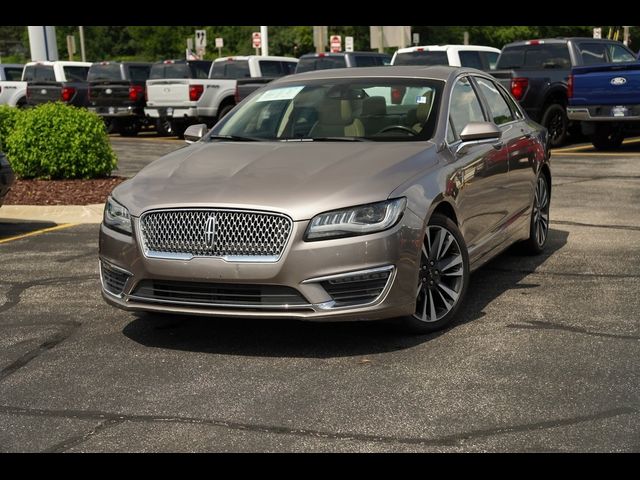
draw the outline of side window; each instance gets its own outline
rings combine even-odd
[[[471,84],[467,78],[461,78],[455,85],[451,94],[450,111],[450,118],[454,131],[453,133],[456,140],[458,139],[460,133],[469,122],[481,122],[485,120],[480,103],[474,90]]]
[[[478,51],[460,51],[459,55],[462,67],[476,68],[482,70],[483,68],[481,59]]]
[[[579,51],[584,65],[600,64],[607,63],[606,55],[605,53],[606,49],[606,45],[603,43],[592,43],[581,43],[579,46]]]
[[[493,122],[500,125],[514,120],[511,110],[493,82],[479,77],[474,77],[482,94],[486,99],[489,106]]]
[[[135,82],[140,82],[144,81],[149,78],[150,70],[150,66],[130,66],[129,69],[130,79]]]
[[[35,66],[26,66],[23,73],[23,81],[30,82],[34,81],[35,79]]]
[[[484,63],[489,70],[495,70],[496,68],[497,61],[499,56],[499,53],[493,52],[481,52],[481,55],[484,59]]]
[[[259,61],[261,76],[266,77],[278,77],[282,76],[281,67],[281,63],[278,61],[272,61],[262,60],[264,61]]]
[[[510,108],[512,113],[516,119],[523,119],[524,116],[520,107],[516,103],[513,99],[506,91],[506,90],[499,85],[496,85],[503,97],[506,101]]]
[[[623,62],[631,62],[636,60],[635,56],[620,45],[612,44],[608,45],[610,61],[614,63]]]

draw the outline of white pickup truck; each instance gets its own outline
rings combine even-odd
[[[202,123],[212,126],[237,104],[237,79],[264,77],[273,79],[293,73],[298,62],[297,58],[270,56],[236,56],[218,58],[212,63],[207,79],[186,73],[180,78],[154,78],[153,67],[150,79],[146,81],[147,101],[144,114],[156,120],[159,132],[181,136],[189,124]],[[167,60],[172,64],[186,62]]]
[[[23,107],[26,105],[26,93],[27,83],[22,81],[21,82],[24,65],[14,64],[0,64],[0,105],[5,105]]]

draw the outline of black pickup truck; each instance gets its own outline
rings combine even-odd
[[[635,58],[633,53],[621,43],[613,40],[574,37],[523,41],[516,42],[505,45],[497,61],[496,70],[491,72],[514,96],[532,119],[546,127],[549,132],[551,147],[557,147],[563,144],[566,140],[570,126],[566,111],[568,100],[568,80],[572,67],[606,63],[627,62]]]
[[[87,79],[89,83],[89,96],[88,109],[103,117],[109,133],[119,132],[121,136],[135,136],[148,122],[144,112],[145,102],[145,82],[149,78],[151,63],[137,62],[129,62],[105,61],[92,64]]]
[[[78,107],[86,107],[88,90],[87,75],[91,63],[85,62],[60,61],[27,62],[23,75],[23,81],[27,81],[27,106],[34,106],[48,102],[60,101]]]

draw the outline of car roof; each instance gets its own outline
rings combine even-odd
[[[29,62],[24,66],[43,65],[48,66],[52,66],[56,64],[59,64],[63,66],[72,66],[89,67],[93,64],[90,62],[68,61],[32,61],[34,62]]]
[[[490,52],[499,53],[500,49],[494,47],[475,45],[467,45],[449,44],[447,45],[435,45],[415,46],[403,48],[398,49],[397,53],[404,53],[427,50],[428,51],[446,51],[450,50],[469,51],[486,51]]]
[[[342,57],[348,55],[352,55],[356,54],[363,55],[361,54],[376,56],[386,57],[390,57],[391,55],[384,53],[379,52],[363,51],[355,51],[353,52],[332,52],[314,53],[310,53],[302,55],[300,59],[306,58],[323,57]]]
[[[391,67],[386,66],[382,67],[342,68],[319,70],[289,75],[275,81],[274,83],[282,83],[293,82],[301,80],[310,80],[336,78],[365,78],[369,77],[374,78],[419,78],[440,80],[445,82],[462,73],[473,73],[488,76],[486,72],[472,68],[443,66],[397,66]]]
[[[299,60],[295,57],[277,56],[245,55],[246,56],[239,55],[233,56],[221,57],[214,60],[214,63],[230,60],[248,60],[252,58],[257,58],[260,60],[287,61],[292,62],[296,62]]]
[[[528,45],[532,42],[546,43],[551,44],[561,44],[569,42],[580,42],[585,41],[598,42],[617,43],[621,43],[619,41],[604,38],[600,39],[589,37],[557,37],[555,38],[547,38],[537,39],[521,40],[509,43],[505,45],[505,47],[520,46]]]

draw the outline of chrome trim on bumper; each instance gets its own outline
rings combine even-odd
[[[588,108],[568,107],[567,110],[567,119],[575,121],[583,121],[606,122],[635,121],[640,121],[640,116],[592,116]]]

